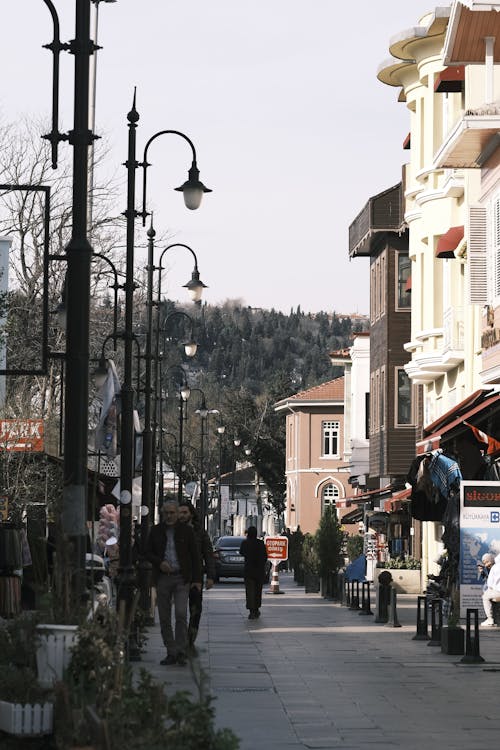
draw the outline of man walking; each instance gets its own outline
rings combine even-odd
[[[191,503],[187,502],[179,505],[179,522],[189,524],[193,528],[202,564],[202,572],[206,574],[205,588],[208,590],[213,587],[215,575],[215,561],[212,543],[207,532],[202,526],[195,508]],[[189,593],[189,613],[190,615],[188,629],[188,649],[191,654],[196,654],[195,642],[198,632],[200,620],[202,612],[203,596],[202,588],[191,586]]]
[[[186,664],[187,640],[187,610],[190,586],[201,590],[202,580],[201,561],[193,529],[187,524],[178,523],[178,502],[167,500],[161,508],[161,521],[151,529],[146,548],[146,557],[153,565],[153,583],[156,587],[158,609],[162,638],[168,654],[159,664],[168,665],[178,664],[182,666]],[[172,627],[172,604],[175,612],[175,633]]]
[[[260,617],[260,609],[262,597],[262,589],[265,578],[265,567],[267,559],[267,553],[265,545],[262,540],[257,538],[257,528],[251,525],[247,530],[246,534],[247,538],[241,543],[240,550],[240,554],[245,558],[244,569],[244,574],[246,597],[246,607],[249,611],[249,619],[255,619]]]

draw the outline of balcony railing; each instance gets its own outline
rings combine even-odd
[[[402,182],[377,195],[371,197],[349,227],[349,257],[366,256],[371,254],[373,237],[380,232],[401,232],[404,227],[403,210],[403,193]]]
[[[449,308],[444,312],[443,319],[443,351],[459,351],[464,349],[464,316],[462,307],[455,307]]]

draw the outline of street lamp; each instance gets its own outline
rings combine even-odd
[[[235,484],[236,462],[236,449],[241,445],[241,439],[237,437],[233,438],[232,457],[232,469],[231,492],[231,511],[234,507],[235,491]],[[234,513],[231,513],[231,522],[232,532],[234,535]]]
[[[222,536],[222,505],[221,484],[222,462],[222,446],[223,436],[225,432],[225,426],[222,424],[218,424],[217,430],[219,441],[219,454],[218,477],[218,493],[217,498],[218,518],[219,536]]]
[[[204,459],[205,457],[204,444],[206,436],[208,442],[208,419],[210,414],[219,414],[218,409],[209,409],[206,404],[206,400],[204,392],[198,388],[194,388],[190,393],[196,392],[200,393],[201,397],[200,403],[195,413],[200,416],[200,502],[199,506],[201,523],[204,529],[206,529],[207,513],[206,481]]]
[[[122,390],[122,420],[120,502],[121,523],[120,534],[120,600],[124,600],[130,612],[134,583],[131,542],[132,522],[131,503],[133,475],[133,418],[134,396],[132,385],[132,354],[134,287],[134,248],[135,218],[140,215],[145,226],[147,198],[147,156],[150,145],[161,135],[170,134],[178,136],[190,145],[192,153],[192,163],[187,182],[181,187],[187,208],[194,209],[199,206],[203,192],[210,192],[199,180],[199,172],[197,168],[195,148],[190,139],[180,131],[168,130],[160,131],[152,136],[147,142],[142,163],[136,160],[136,136],[137,124],[140,118],[136,108],[136,96],[134,91],[132,107],[127,116],[128,126],[128,154],[126,163],[127,175],[126,244],[125,315],[125,331],[124,378]],[[136,211],[136,171],[140,166],[143,170],[143,183],[142,212]]]
[[[185,419],[185,414],[186,404],[191,394],[191,390],[187,382],[185,370],[180,366],[175,365],[168,368],[169,372],[175,373],[181,376],[180,382],[176,382],[179,388],[179,420],[178,463],[178,501],[180,505],[183,499],[183,475],[184,471],[183,462],[183,427]]]

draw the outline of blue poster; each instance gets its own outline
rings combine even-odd
[[[461,617],[465,617],[467,608],[478,608],[480,618],[483,613],[481,596],[483,589],[484,581],[481,577],[478,567],[481,563],[481,557],[486,553],[500,554],[500,483],[484,481],[461,481],[460,534],[460,610]]]

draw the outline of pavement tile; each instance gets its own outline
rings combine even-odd
[[[265,599],[262,618],[256,624],[247,621],[242,584],[219,584],[204,596],[204,611],[197,643],[200,657],[193,660],[194,674],[202,667],[214,697],[217,727],[232,727],[241,739],[240,750],[304,750],[308,748],[368,750],[399,748],[414,750],[439,746],[440,750],[479,750],[497,745],[500,729],[497,688],[500,665],[500,632],[481,633],[481,653],[486,663],[469,666],[414,639],[416,618],[416,597],[398,596],[398,616],[404,628],[388,628],[314,595],[307,595],[293,581],[291,575],[281,574],[280,586],[286,595]],[[168,669],[157,664],[164,654],[158,624],[151,629],[143,660],[133,668],[145,667],[164,684],[167,694],[183,688],[199,694],[191,667]]]

